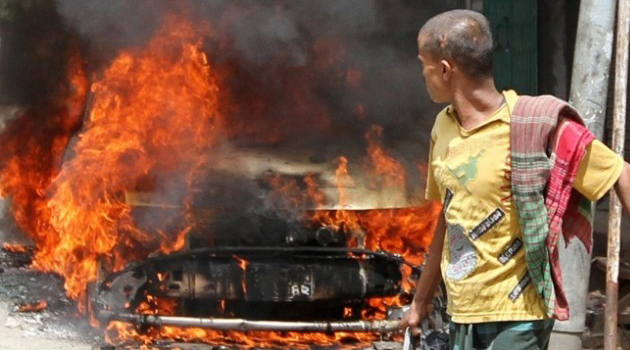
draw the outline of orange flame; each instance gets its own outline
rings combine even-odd
[[[243,272],[242,274],[241,281],[241,286],[243,291],[247,296],[247,283],[246,279],[247,273],[247,268],[249,264],[247,260],[240,258],[236,256],[233,256],[234,259],[237,260],[239,266]]]
[[[307,191],[308,197],[312,199],[316,205],[317,209],[323,207],[327,202],[325,193],[320,190],[316,180],[311,172],[304,178],[304,180],[307,186]]]
[[[2,135],[4,151],[0,161],[0,197],[11,197],[11,212],[18,227],[28,234],[38,247],[56,245],[58,241],[50,223],[50,211],[47,205],[47,191],[53,178],[56,174],[71,136],[81,124],[82,112],[87,90],[87,81],[84,71],[84,64],[79,51],[72,48],[68,54],[67,76],[68,84],[60,93],[66,99],[50,110],[43,111],[38,108],[31,108],[7,124]]]
[[[43,300],[40,301],[36,303],[26,303],[19,307],[18,311],[21,312],[40,312],[44,310],[48,307],[48,305],[47,301]]]
[[[176,300],[172,299],[162,298],[156,298],[151,295],[147,295],[146,300],[140,303],[136,310],[136,312],[140,314],[163,315],[174,315],[176,309],[178,305]]]
[[[374,168],[373,170],[378,179],[382,181],[387,186],[391,186],[399,188],[404,188],[405,182],[405,172],[404,167],[385,152],[381,144],[383,128],[374,124],[369,131],[365,135],[368,142],[368,154]]]
[[[25,253],[28,251],[26,247],[22,245],[15,244],[3,243],[3,247],[2,245],[3,250],[10,252],[17,253]]]
[[[100,263],[112,271],[120,270],[132,259],[143,259],[156,250],[169,253],[182,249],[186,243],[186,236],[194,227],[189,211],[195,180],[200,177],[220,136],[240,129],[238,125],[227,132],[218,102],[230,99],[220,95],[216,73],[201,48],[200,36],[191,24],[171,17],[146,48],[122,52],[91,88],[92,100],[88,119],[68,161],[58,171],[71,136],[81,124],[88,84],[80,55],[69,54],[68,89],[64,103],[49,121],[59,133],[46,145],[40,145],[35,138],[25,140],[18,131],[25,126],[8,129],[7,133],[16,132],[15,141],[6,145],[15,157],[0,160],[2,165],[0,196],[11,196],[16,224],[29,234],[37,246],[33,267],[63,275],[68,295],[80,301],[80,310],[85,308],[83,298],[87,284],[96,279]],[[314,212],[311,220],[352,234],[351,244],[399,254],[418,265],[431,237],[439,207],[431,203],[415,208],[377,210],[366,212],[349,211],[347,190],[355,184],[348,170],[348,158],[339,156],[336,176],[339,210]],[[351,347],[362,347],[377,339],[379,335],[337,332],[333,334],[256,332],[242,333],[168,327],[147,330],[146,335],[127,323],[111,322],[106,333],[110,340],[140,339],[148,346],[155,339],[195,340],[251,348],[284,346],[289,343],[295,349],[344,344]],[[175,188],[184,187],[188,192],[178,196],[185,220],[176,229],[152,232],[137,225],[132,215],[132,206],[125,201],[125,193],[141,187],[148,178],[154,183],[167,180]],[[405,188],[405,175],[401,165],[384,151],[381,142],[383,128],[373,127],[367,135],[369,157],[377,177],[387,186]],[[293,179],[271,178],[272,186],[299,207],[310,204],[322,208],[329,201],[319,187],[312,173],[304,179],[306,189]],[[145,314],[173,315],[177,307],[175,300],[148,297],[135,311]],[[370,299],[371,314],[365,313],[365,318],[383,318],[383,306],[399,303],[396,298]],[[319,63],[325,66],[345,53],[322,44],[314,49],[321,54]],[[364,77],[359,70],[348,70],[343,77],[349,86],[360,85]],[[323,117],[322,130],[330,128],[328,118]],[[364,115],[364,107],[359,105],[357,113]],[[241,268],[247,269],[247,261],[241,260]],[[325,108],[316,114],[326,116]],[[349,317],[353,311],[349,309],[344,313]]]
[[[233,331],[219,331],[197,328],[185,328],[165,326],[158,329],[150,329],[145,333],[140,333],[138,329],[127,323],[115,321],[107,326],[106,340],[111,343],[117,343],[123,340],[131,339],[142,342],[146,345],[152,344],[155,340],[164,339],[192,342],[203,342],[218,345],[235,346],[246,349],[261,348],[275,348],[310,349],[315,345],[320,346],[330,346],[342,344],[348,349],[364,348],[374,341],[379,339],[379,335],[372,333],[356,333],[338,332],[330,334],[321,333],[275,332],[253,331],[245,333]]]
[[[338,158],[338,167],[335,173],[336,183],[339,198],[338,201],[340,207],[344,207],[348,204],[346,190],[347,187],[354,185],[353,179],[349,176],[347,166],[348,162],[347,158],[342,156]]]
[[[192,25],[170,17],[167,24],[145,50],[123,52],[105,72],[103,78],[92,86],[93,103],[86,128],[75,147],[75,157],[64,164],[62,170],[52,183],[52,196],[44,208],[50,211],[50,231],[45,235],[46,241],[39,243],[35,266],[43,270],[59,272],[66,277],[65,286],[70,297],[77,298],[84,294],[87,283],[95,279],[99,260],[114,270],[120,270],[131,259],[145,257],[152,250],[162,249],[168,253],[183,247],[188,228],[183,228],[175,238],[162,233],[152,234],[137,227],[131,215],[131,208],[124,200],[124,192],[135,188],[143,179],[154,177],[172,178],[183,177],[178,181],[190,183],[205,161],[208,148],[212,146],[221,125],[217,102],[218,87],[213,79],[213,74]]]

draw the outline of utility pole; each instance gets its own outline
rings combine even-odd
[[[615,75],[613,121],[613,150],[623,156],[624,145],[627,102],[628,60],[630,21],[630,0],[619,0],[617,12],[617,29],[615,53]],[[607,255],[607,273],[606,300],[604,340],[605,350],[616,350],[618,333],[618,288],[620,241],[621,203],[613,190],[610,195],[608,240]]]
[[[599,139],[603,138],[610,66],[613,44],[616,0],[581,0],[580,7],[569,101],[580,113],[590,131]],[[586,304],[591,262],[591,257],[582,244],[575,239],[566,246],[562,240],[562,236],[558,247],[560,255],[564,288],[567,293],[571,317],[568,321],[556,322],[549,347],[552,350],[582,350],[581,337],[585,326]]]

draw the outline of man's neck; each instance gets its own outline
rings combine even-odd
[[[503,95],[496,89],[492,78],[482,82],[470,83],[464,84],[454,92],[452,101],[451,102],[457,113],[460,124],[465,130],[470,130],[481,124],[496,112],[504,101]]]

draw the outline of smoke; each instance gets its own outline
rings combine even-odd
[[[48,183],[58,172],[63,154],[58,154],[60,144],[66,144],[81,126],[82,115],[58,104],[69,96],[66,65],[72,47],[79,47],[88,70],[87,76],[97,79],[121,51],[142,47],[156,34],[168,16],[174,14],[189,18],[203,33],[204,48],[222,91],[221,110],[227,118],[230,143],[236,148],[266,147],[273,153],[300,150],[299,154],[311,163],[328,164],[342,154],[350,159],[350,166],[362,171],[367,143],[364,135],[374,124],[383,126],[383,146],[407,167],[409,186],[419,189],[417,164],[426,160],[430,128],[439,107],[431,103],[424,89],[415,41],[417,30],[431,15],[458,5],[456,0],[423,2],[404,0],[245,0],[241,1],[225,0],[38,0],[26,2],[15,1],[16,13],[0,22],[2,33],[0,48],[0,91],[3,104],[18,104],[29,111],[9,121],[0,138],[3,143],[16,144],[0,155],[0,167],[5,169],[9,160],[26,152],[43,155],[41,164],[25,163],[23,169],[31,169],[44,180],[32,189],[32,196],[44,201]],[[255,188],[240,188],[244,198],[252,197],[251,208],[258,207],[260,194]],[[181,188],[165,186],[164,197],[181,198]],[[217,195],[217,201],[230,201],[228,191]],[[37,146],[35,150],[18,145],[26,143]],[[150,215],[145,220],[148,226],[152,219]],[[238,188],[229,184],[222,188]]]
[[[105,65],[122,49],[140,45],[151,38],[167,13],[183,13],[201,26],[207,24],[206,45],[208,54],[215,65],[226,68],[232,73],[224,78],[224,86],[239,105],[238,112],[230,112],[234,125],[255,123],[260,126],[255,138],[264,138],[259,134],[274,134],[274,139],[311,139],[342,138],[333,148],[353,154],[366,147],[362,134],[373,124],[384,125],[391,147],[413,140],[418,144],[418,152],[403,157],[418,158],[426,151],[427,133],[438,107],[430,103],[423,87],[420,66],[416,58],[415,35],[422,23],[433,14],[452,7],[455,1],[425,2],[370,0],[267,1],[253,0],[236,2],[227,0],[189,1],[118,0],[100,1],[57,0],[59,12],[89,44],[90,63]],[[297,131],[304,122],[313,124],[314,128]]]

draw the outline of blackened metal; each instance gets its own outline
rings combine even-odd
[[[318,243],[322,246],[326,247],[332,245],[337,245],[345,241],[344,237],[343,232],[336,228],[328,226],[320,227],[315,233],[315,237]]]
[[[292,225],[288,229],[286,238],[286,242],[292,246],[310,246],[333,247],[342,247],[346,246],[347,240],[347,233],[339,227],[333,226],[322,226],[317,229],[305,227],[302,225]]]
[[[262,302],[334,300],[357,300],[371,297],[395,295],[400,292],[402,275],[399,261],[376,256],[353,257],[347,254],[318,254],[268,252],[251,252],[244,251],[228,256],[197,256],[193,254],[176,259],[168,258],[154,261],[148,268],[137,268],[119,275],[112,280],[110,288],[113,304],[119,306],[129,302],[146,283],[147,292],[156,297],[164,297],[194,299],[239,300]]]
[[[130,270],[138,268],[144,268],[159,261],[165,261],[181,259],[183,257],[188,257],[192,258],[199,257],[221,257],[239,255],[275,253],[279,254],[349,254],[357,257],[366,256],[381,257],[385,259],[399,262],[408,266],[417,271],[422,271],[422,267],[414,265],[408,262],[399,255],[394,254],[382,251],[374,251],[366,249],[339,247],[272,247],[261,246],[257,247],[237,247],[226,246],[222,247],[205,248],[173,253],[168,255],[154,256],[139,262],[128,265],[121,273]],[[110,279],[117,274],[110,275]]]
[[[226,315],[251,319],[273,319],[280,316],[284,320],[307,320],[324,315],[332,319],[344,317],[344,309],[352,308],[354,317],[358,317],[361,312],[354,312],[360,309],[366,298],[392,296],[400,293],[402,280],[401,265],[406,262],[397,255],[358,249],[309,247],[295,248],[261,247],[234,247],[196,250],[148,259],[141,263],[131,265],[122,271],[108,276],[91,288],[89,293],[93,309],[132,312],[144,299],[147,294],[154,297],[175,299],[179,303],[175,315],[225,317]],[[417,274],[421,270],[414,266],[413,270]]]

